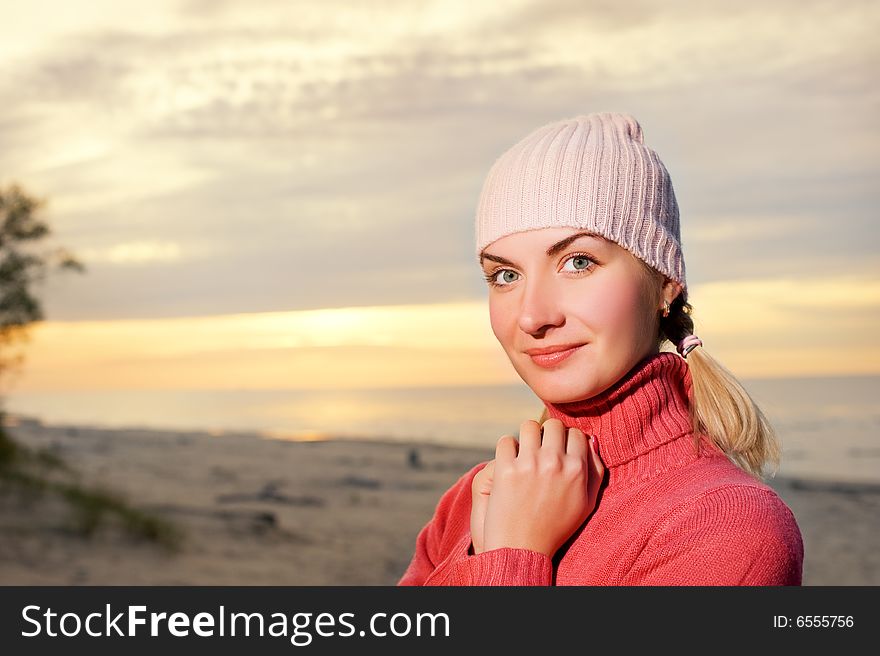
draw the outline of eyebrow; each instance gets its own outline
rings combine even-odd
[[[572,243],[577,240],[584,237],[589,237],[599,239],[604,239],[602,236],[591,232],[579,232],[569,236],[550,246],[546,252],[547,257],[552,257]],[[502,257],[482,252],[479,259],[481,267],[484,259],[511,266],[517,266],[515,263]]]

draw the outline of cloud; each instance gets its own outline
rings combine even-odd
[[[46,197],[59,241],[95,261],[87,275],[53,281],[45,290],[49,317],[70,319],[185,316],[365,305],[420,304],[479,297],[485,290],[472,261],[472,218],[479,187],[494,158],[540,123],[585,111],[617,108],[634,112],[672,173],[679,199],[689,284],[811,275],[817,268],[843,275],[877,266],[876,185],[878,141],[873,118],[879,104],[872,66],[879,49],[871,27],[878,12],[875,3],[749,2],[723,6],[707,3],[513,2],[365,3],[335,0],[327,3],[165,2],[140,15],[103,1],[49,14],[37,7],[13,10],[29,40],[0,44],[10,55],[0,66],[0,94],[16,101],[0,104],[0,169]]]
[[[803,216],[786,216],[778,214],[763,216],[745,216],[734,218],[718,217],[703,223],[698,223],[689,231],[688,240],[699,244],[708,243],[728,242],[732,240],[748,242],[758,239],[765,239],[776,238],[789,235],[792,231],[811,231],[821,226],[821,220],[815,217]]]
[[[180,244],[173,242],[151,241],[140,241],[117,244],[103,249],[87,249],[81,253],[81,257],[87,264],[97,262],[107,262],[118,264],[173,261],[182,259],[182,249]]]

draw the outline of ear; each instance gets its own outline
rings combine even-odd
[[[662,300],[667,300],[671,303],[681,294],[682,288],[681,284],[671,279],[666,278],[662,289]]]

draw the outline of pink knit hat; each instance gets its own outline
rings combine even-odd
[[[670,176],[656,152],[644,144],[641,126],[630,114],[611,112],[598,112],[549,123],[537,129],[502,154],[491,167],[479,198],[476,216],[476,255],[493,242],[511,233],[550,227],[572,227],[592,231],[620,245],[657,270],[682,285],[682,299],[688,300],[679,224],[679,212]]]

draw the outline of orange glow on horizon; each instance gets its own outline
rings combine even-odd
[[[42,322],[33,328],[20,376],[10,387],[10,392],[115,389],[331,389],[510,384],[521,382],[491,331],[485,301],[409,306],[382,306],[147,320],[64,322]],[[825,280],[810,281],[772,280],[727,281],[694,286],[690,291],[696,331],[707,349],[738,376],[749,378],[880,373],[880,346],[874,343],[872,322],[864,320],[866,315],[880,316],[880,280],[867,279]],[[818,301],[834,308],[816,320]]]

